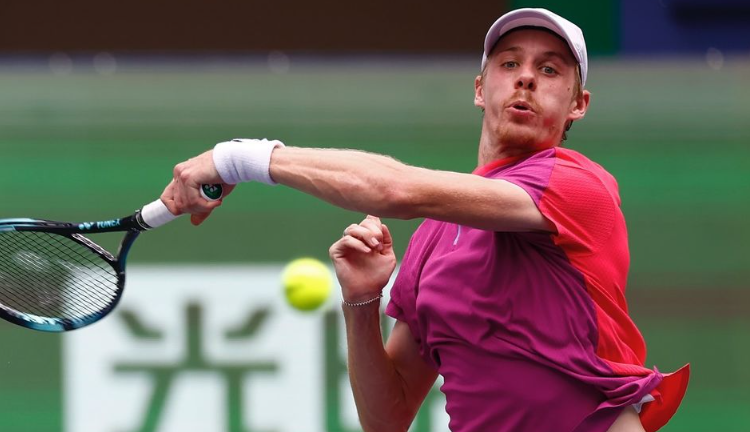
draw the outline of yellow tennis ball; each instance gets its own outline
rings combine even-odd
[[[289,304],[296,309],[304,311],[311,311],[316,309],[326,302],[330,294],[333,282],[331,273],[328,267],[319,260],[312,258],[300,258],[292,261],[284,267],[282,274],[282,282],[285,296]]]

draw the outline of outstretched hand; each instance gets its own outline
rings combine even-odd
[[[381,222],[379,218],[372,216],[368,216],[359,224],[351,224],[344,232],[344,236],[332,245],[329,250],[329,254],[334,266],[341,287],[344,300],[348,302],[359,302],[369,300],[379,295],[389,280],[395,268],[396,262],[391,235],[387,226]]]
[[[198,156],[176,165],[173,171],[173,178],[161,195],[161,199],[170,211],[176,215],[187,213],[191,214],[191,224],[200,225],[211,213],[214,209],[222,204],[222,200],[234,189],[235,185],[224,184],[214,165],[211,149]],[[221,199],[214,201],[208,201],[200,195],[200,187],[204,184],[222,184],[223,194]]]

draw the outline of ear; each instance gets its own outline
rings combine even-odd
[[[567,119],[573,121],[581,119],[584,117],[587,111],[590,101],[591,94],[588,90],[584,90],[581,95],[582,96],[577,97],[571,101],[570,111]]]
[[[474,105],[484,110],[485,106],[483,91],[482,76],[480,75],[475,78],[475,92]]]

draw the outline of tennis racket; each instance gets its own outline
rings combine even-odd
[[[130,215],[119,219],[91,222],[75,223],[33,219],[0,219],[0,318],[30,329],[52,332],[64,332],[87,326],[103,318],[115,308],[124,290],[126,259],[134,242],[141,232],[162,226],[176,218],[159,199]],[[104,232],[125,232],[116,257],[85,236]],[[202,185],[201,194],[206,200],[218,200],[222,194],[221,185]]]

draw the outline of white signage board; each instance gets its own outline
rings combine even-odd
[[[66,334],[63,345],[65,424],[67,432],[329,432],[360,430],[345,370],[345,340],[337,285],[329,302],[315,312],[301,312],[293,309],[285,302],[280,285],[281,266],[215,267],[173,266],[169,267],[134,267],[128,270],[127,286],[120,304],[110,316],[92,326]],[[444,411],[444,396],[435,388],[411,429],[415,431],[447,431],[448,418]]]

